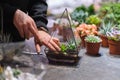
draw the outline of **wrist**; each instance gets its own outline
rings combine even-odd
[[[43,31],[48,32],[47,29],[46,29],[43,27],[39,27],[38,29],[39,31]]]

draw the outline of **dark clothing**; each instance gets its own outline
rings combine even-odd
[[[29,15],[33,18],[38,28],[39,27],[43,27],[47,29],[46,27],[47,21],[46,17],[47,7],[46,0],[0,0],[0,6],[2,7],[3,11],[3,19],[4,25],[3,23],[4,29],[5,34],[7,32],[9,35],[10,33],[13,39],[13,41],[20,41],[25,39],[21,38],[17,30],[14,26],[13,21],[14,14],[17,9],[19,9],[23,11]]]

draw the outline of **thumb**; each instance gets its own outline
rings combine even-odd
[[[35,44],[36,52],[39,54],[41,50],[41,49],[39,44]]]
[[[39,43],[35,40],[34,39],[35,43],[36,52],[39,54],[41,50]]]

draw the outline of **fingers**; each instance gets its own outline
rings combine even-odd
[[[13,21],[15,26],[19,32],[21,36],[21,37],[29,39],[30,35],[31,32],[36,38],[39,38],[38,33],[38,31],[34,21],[31,17],[22,11],[18,9],[17,9],[15,13]]]
[[[53,51],[57,51],[55,47],[50,43],[44,43],[45,46],[49,48],[49,49]]]
[[[58,38],[53,38],[53,41],[59,46],[60,46],[60,42]]]
[[[55,51],[60,51],[61,50],[58,45],[58,42],[53,40],[52,39],[49,43],[55,48]]]
[[[40,45],[39,44],[35,44],[36,52],[39,54],[41,50],[40,47]]]
[[[41,42],[47,47],[53,51],[60,51],[61,50],[58,43],[59,43],[59,40],[57,39],[52,38],[49,40],[46,38],[44,38]]]
[[[39,54],[41,50],[40,47],[39,43],[35,40],[34,39],[35,43],[36,52]]]
[[[29,27],[30,32],[32,33],[35,38],[39,40],[40,38],[37,27],[34,22],[34,21],[30,24],[28,25],[32,27]]]

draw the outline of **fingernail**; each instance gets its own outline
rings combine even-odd
[[[61,51],[61,48],[59,48],[59,51]]]
[[[37,54],[40,54],[40,52],[37,52]]]

